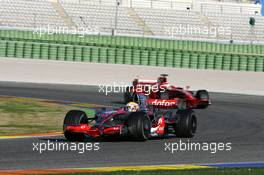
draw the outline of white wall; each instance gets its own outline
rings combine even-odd
[[[206,89],[212,92],[218,92],[235,93],[257,95],[264,95],[264,72],[249,72],[227,71],[204,70],[186,69],[182,69],[159,67],[142,66],[122,65],[101,64],[59,61],[42,60],[22,59],[0,58],[0,81],[23,82],[43,83],[66,84],[93,85],[113,85],[113,81],[119,84],[130,84],[132,80],[138,76],[141,78],[156,79],[161,73],[169,73],[169,81],[180,87],[190,86],[191,90]]]

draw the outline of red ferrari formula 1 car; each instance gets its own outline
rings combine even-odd
[[[134,101],[140,104],[143,103],[146,105],[145,103],[146,99],[151,102],[155,104],[159,99],[162,100],[170,100],[179,99],[183,101],[182,105],[184,105],[186,109],[204,109],[208,107],[211,103],[209,97],[209,93],[205,90],[199,90],[195,92],[193,91],[184,90],[184,89],[176,86],[170,85],[169,84],[167,80],[167,74],[162,74],[157,80],[153,80],[135,79],[132,86],[127,87],[126,91],[124,94],[124,102],[127,103],[131,101]],[[143,99],[140,97],[144,97]]]
[[[190,138],[194,136],[197,128],[197,117],[192,109],[205,108],[210,104],[209,96],[207,91],[198,91],[195,97],[192,92],[185,91],[180,88],[172,87],[170,88],[166,88],[164,92],[159,92],[149,95],[144,101],[145,109],[141,108],[137,103],[143,103],[139,100],[137,102],[130,102],[125,106],[117,109],[111,108],[102,108],[96,111],[95,115],[92,117],[88,117],[87,113],[84,111],[73,110],[68,112],[64,120],[64,134],[67,140],[74,141],[82,141],[86,135],[93,138],[102,138],[112,136],[118,136],[127,137],[139,141],[145,141],[151,137],[160,136],[164,136],[170,134],[174,134],[178,137]],[[140,94],[134,93],[135,96]]]

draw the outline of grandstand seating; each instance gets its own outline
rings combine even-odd
[[[87,3],[68,3],[62,2],[62,6],[64,7],[68,14],[73,20],[76,24],[77,26],[87,28],[93,28],[99,32],[102,33],[111,33],[111,31],[115,26],[115,17],[116,7],[114,6],[105,5],[103,6],[95,2]],[[137,34],[141,32],[139,28],[135,25],[134,21],[128,16],[124,7],[120,7],[118,10],[118,18],[117,29],[118,27],[117,33],[132,34]]]
[[[200,18],[199,18],[195,12],[191,11],[188,12],[182,11],[169,10],[161,9],[137,8],[135,8],[136,11],[139,15],[146,23],[148,25],[155,35],[159,36],[170,37],[174,35],[175,38],[177,33],[179,35],[178,38],[202,38],[203,36],[198,33],[191,33],[188,35],[184,35],[184,33],[174,29],[182,27],[187,28],[189,24],[190,25],[199,27],[203,27],[203,24]]]
[[[246,41],[263,42],[264,40],[263,30],[264,28],[264,18],[259,16],[253,15],[248,15],[228,14],[219,14],[210,13],[206,14],[214,26],[227,26],[231,27],[232,33],[231,39],[236,40],[242,41]],[[256,25],[253,29],[249,24],[249,18],[253,16],[256,20]],[[222,39],[230,39],[230,36],[224,36],[223,34]]]
[[[164,0],[151,1],[149,0],[126,0],[131,3],[127,3],[123,0],[118,9],[117,34],[142,36],[143,35],[150,35],[154,37],[170,38],[179,39],[219,40],[228,41],[232,40],[235,42],[245,41],[249,42],[254,41],[264,43],[263,32],[264,21],[260,14],[260,5],[236,3],[236,0],[225,0],[220,2],[217,0],[200,0],[200,4],[195,8],[190,0],[185,1],[181,0],[168,1]],[[5,27],[16,27],[23,28],[46,27],[48,25],[56,27],[69,27],[69,24],[75,24],[71,27],[83,27],[92,33],[101,34],[111,34],[112,30],[115,26],[116,0],[62,0],[58,1],[65,12],[64,18],[54,6],[50,0],[12,0],[0,0],[0,26]],[[179,32],[179,27],[188,28],[188,27],[197,28],[201,28],[205,26],[209,28],[214,27],[231,27],[232,34],[226,35],[206,35],[203,33],[192,32],[187,34],[183,32]],[[253,16],[256,20],[256,25],[253,29],[249,25],[249,17]],[[65,16],[73,23],[66,23]]]
[[[29,0],[0,0],[0,25],[3,26],[30,28],[40,26],[57,26],[57,27],[61,26],[65,26],[62,19],[61,18],[56,12],[49,1],[41,0],[27,1]]]
[[[130,7],[135,8],[149,8],[166,9],[182,10],[191,9],[192,7],[192,0],[175,0],[171,1],[165,0],[160,0],[156,1],[150,0],[132,0],[130,4]]]
[[[219,2],[230,3],[251,3],[254,1],[252,0],[198,0],[201,2],[211,2],[215,3]]]
[[[225,3],[216,3],[218,4],[212,3],[201,3],[201,9],[200,9],[202,13],[216,13],[241,14],[248,14],[252,15],[256,14],[260,14],[260,7],[259,5],[249,4],[243,4]]]

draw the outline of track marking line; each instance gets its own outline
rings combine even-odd
[[[154,170],[152,171],[159,170],[186,170],[195,169],[212,168],[208,166],[196,165],[161,165],[159,166],[151,165],[149,166],[125,166],[107,167],[89,168],[79,168],[77,169],[86,170],[91,170],[107,172],[120,171],[149,171]]]
[[[47,137],[57,136],[61,136],[63,135],[62,132],[52,132],[54,133],[50,133],[34,134],[21,134],[6,136],[0,136],[0,140],[5,139],[14,139],[29,138],[34,138],[41,137],[45,137],[49,136]]]
[[[160,165],[154,166],[156,165],[151,165],[149,166],[124,166],[108,167],[88,168],[84,168],[64,169],[59,169],[39,170],[10,170],[0,171],[0,174],[7,175],[18,175],[37,174],[59,174],[84,173],[95,173],[106,172],[125,171],[148,171],[167,170],[184,170],[199,169],[203,169],[214,168],[212,167],[196,165]]]
[[[49,174],[63,174],[80,173],[95,173],[98,171],[86,170],[77,170],[63,169],[65,170],[61,169],[62,170],[54,169],[55,170],[49,169],[51,170],[15,170],[11,171],[13,170],[0,171],[0,174],[3,175],[22,175],[37,174],[35,175],[40,174],[44,174],[42,175]]]
[[[208,164],[204,164],[205,166],[216,167],[227,167],[225,168],[232,167],[230,168],[234,167],[232,168],[239,167],[264,167],[264,162],[231,162],[229,163],[216,163]]]

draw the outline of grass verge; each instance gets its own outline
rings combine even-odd
[[[204,169],[184,170],[180,170],[160,171],[123,171],[107,172],[103,172],[93,173],[95,172],[87,173],[77,173],[59,174],[62,175],[259,175],[264,174],[264,168],[208,168]]]
[[[64,117],[67,112],[72,109],[80,109],[77,107],[71,106],[50,101],[43,100],[37,99],[26,98],[6,97],[0,97],[0,136],[6,135],[27,134],[57,132],[62,132],[62,126]]]

